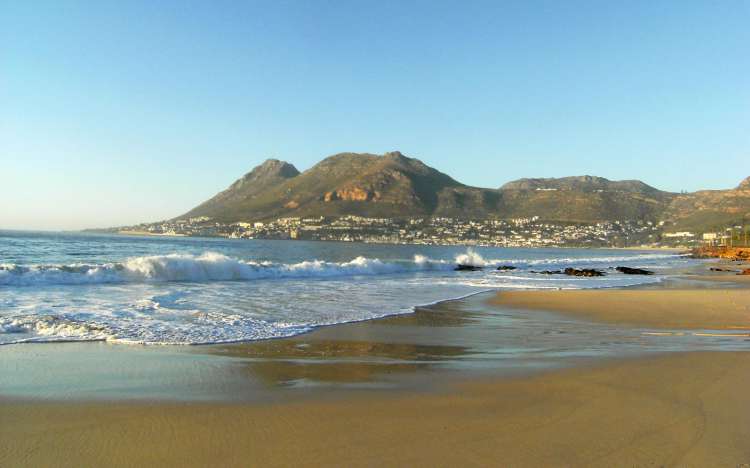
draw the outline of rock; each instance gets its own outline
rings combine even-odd
[[[653,275],[654,273],[655,272],[643,269],[627,267],[618,266],[616,269],[618,271],[625,274],[636,275]]]
[[[565,269],[563,273],[570,276],[577,276],[594,277],[605,276],[605,273],[598,270],[592,269],[577,269],[569,267]]]
[[[505,271],[516,270],[517,268],[518,267],[507,265],[500,265],[502,266],[498,266],[497,269],[499,271]]]
[[[482,267],[473,265],[463,264],[458,264],[454,269],[454,271],[478,271],[482,270]]]
[[[750,268],[745,268],[747,269],[744,269],[740,272],[736,274],[740,275],[749,275],[750,277]]]
[[[740,273],[739,271],[721,268],[712,267],[711,269],[710,267],[710,271],[719,272],[729,272]]]
[[[550,275],[555,274],[562,274],[564,273],[560,270],[555,270],[553,271],[549,270],[546,270],[542,271],[531,271],[531,273],[542,274]]]

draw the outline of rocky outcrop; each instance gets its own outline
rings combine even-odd
[[[507,265],[502,265],[497,267],[497,271],[507,271],[516,270],[517,268],[518,267]]]
[[[483,269],[482,267],[473,265],[463,264],[458,264],[454,269],[454,271],[479,271]]]
[[[577,269],[568,267],[562,272],[569,276],[597,277],[604,276],[606,274],[598,270],[592,269]]]
[[[323,199],[326,202],[331,202],[340,200],[347,201],[377,201],[380,197],[380,193],[369,189],[358,187],[351,187],[328,192],[325,193]]]
[[[722,246],[718,247],[702,247],[693,250],[691,254],[692,258],[719,258],[740,261],[750,260],[750,247],[725,247]]]
[[[643,269],[627,267],[623,266],[619,266],[615,269],[623,274],[636,275],[653,275],[655,272]]]

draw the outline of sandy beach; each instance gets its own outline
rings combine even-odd
[[[454,301],[383,319],[321,328],[311,333],[287,339],[194,348],[185,352],[235,363],[229,366],[206,361],[213,372],[203,382],[205,393],[224,392],[218,401],[90,399],[83,394],[66,402],[46,393],[36,400],[0,395],[0,466],[248,466],[385,466],[736,466],[750,462],[750,393],[750,352],[729,350],[726,343],[741,347],[750,332],[750,291],[741,282],[730,288],[699,273],[683,284],[627,289],[503,292]],[[665,349],[658,333],[644,336],[643,329],[693,330]],[[538,355],[548,343],[588,352]],[[123,349],[102,344],[101,350],[90,353],[112,363],[105,350],[117,358]],[[160,373],[137,375],[127,365],[126,355],[121,374],[146,382]],[[511,350],[525,343],[530,352],[516,352],[512,361],[498,351],[498,343]],[[66,344],[38,348],[65,361]],[[176,352],[186,372],[196,373],[189,354]],[[134,356],[170,363],[146,348]],[[230,376],[236,384],[213,386]],[[692,353],[689,349],[718,349]]]
[[[528,378],[466,382],[436,394],[369,394],[335,400],[292,402],[271,405],[135,404],[40,404],[0,404],[0,466],[154,466],[287,466],[291,465],[334,466],[736,466],[750,461],[750,418],[745,410],[750,402],[750,354],[725,352],[721,353],[684,353],[654,358],[613,362],[600,366],[559,371]]]
[[[539,291],[516,291],[499,293],[491,301],[494,305],[506,307],[548,311],[566,314],[580,319],[598,321],[621,325],[673,329],[693,329],[750,330],[750,289],[707,289],[599,290]]]

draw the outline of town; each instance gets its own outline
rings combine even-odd
[[[116,229],[119,233],[184,236],[219,237],[243,239],[276,239],[436,245],[468,245],[514,247],[693,247],[702,241],[701,237],[691,232],[668,232],[663,222],[641,221],[618,221],[591,223],[549,222],[535,216],[530,218],[469,220],[441,217],[404,219],[382,218],[371,218],[356,216],[320,217],[289,217],[268,221],[222,223],[207,217],[199,217],[160,222]]]

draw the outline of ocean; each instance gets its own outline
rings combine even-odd
[[[532,289],[574,289],[619,287],[662,281],[671,269],[690,266],[695,261],[674,252],[594,249],[518,249],[481,247],[393,245],[295,241],[239,240],[210,238],[148,237],[78,233],[53,233],[0,231],[0,345],[40,342],[85,341],[151,345],[191,345],[249,341],[298,335],[318,327],[413,312],[415,307],[472,295],[489,290]],[[601,269],[607,276],[590,278],[539,274],[532,271],[562,269],[568,267]],[[650,268],[658,274],[651,276],[624,275],[613,269],[618,266]],[[457,263],[484,267],[481,271],[453,271]],[[515,266],[516,270],[496,271],[499,265]]]

